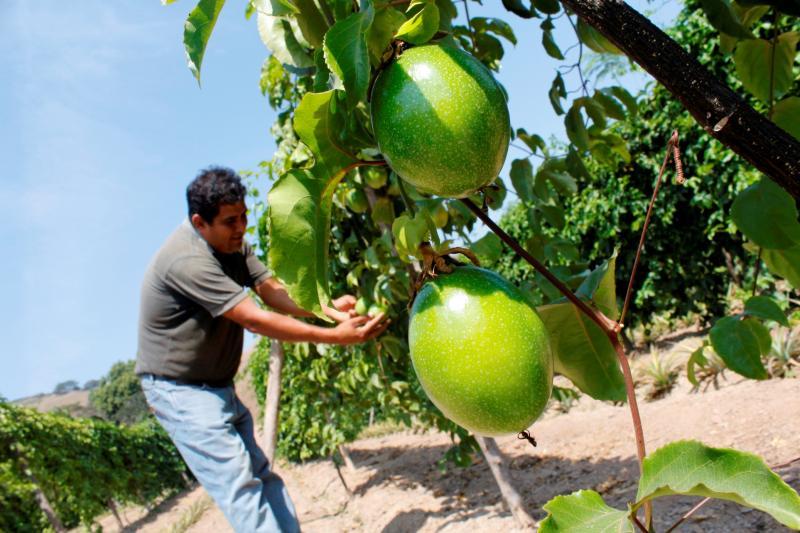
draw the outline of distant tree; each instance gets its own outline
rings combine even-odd
[[[65,394],[76,390],[80,390],[80,387],[77,381],[73,380],[69,380],[57,384],[54,389],[54,394]]]
[[[115,363],[106,376],[101,379],[98,385],[90,394],[90,403],[107,419],[127,424],[133,424],[149,416],[147,406],[139,380],[134,371],[135,360]]]
[[[83,387],[83,390],[92,390],[98,387],[101,381],[93,379],[86,382],[85,383]]]

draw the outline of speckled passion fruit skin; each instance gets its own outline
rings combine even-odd
[[[494,181],[502,168],[510,142],[510,121],[505,95],[488,69],[468,53],[450,46],[426,45],[407,49],[378,76],[371,95],[371,113],[373,128],[379,148],[391,166],[399,176],[422,191],[444,197],[463,198]]]
[[[447,417],[475,434],[493,436],[517,433],[529,427],[545,408],[552,390],[553,368],[552,355],[544,324],[516,287],[494,272],[470,266],[464,266],[427,282],[416,296],[411,312],[409,330],[409,345],[414,368],[425,391],[433,402]]]

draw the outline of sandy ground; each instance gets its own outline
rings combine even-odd
[[[446,434],[407,432],[353,442],[349,447],[356,470],[341,469],[353,496],[349,498],[331,461],[315,461],[300,465],[277,464],[276,471],[285,478],[305,532],[372,531],[392,532],[431,531],[463,532],[519,530],[511,514],[506,510],[487,465],[481,458],[466,470],[453,467],[443,475],[434,465],[450,444]],[[529,512],[539,521],[545,516],[541,506],[554,496],[586,488],[597,490],[609,504],[621,509],[634,497],[638,470],[629,409],[584,399],[567,415],[550,412],[531,429],[540,445],[536,449],[514,437],[497,439],[508,461],[513,481]],[[770,464],[777,465],[800,455],[800,379],[757,382],[732,377],[721,389],[691,395],[685,383],[663,400],[640,403],[648,451],[674,440],[692,438],[714,446],[732,447],[760,454]],[[766,514],[716,500],[703,508],[678,531],[788,531]],[[127,530],[163,531],[191,513],[190,508],[206,495],[201,487],[170,500],[153,513],[126,511]],[[672,497],[658,500],[655,506],[656,526],[662,532],[700,499]],[[188,530],[197,533],[232,531],[217,507],[210,503]],[[794,489],[800,489],[800,461],[778,471]],[[105,531],[114,530],[113,519],[104,521]]]

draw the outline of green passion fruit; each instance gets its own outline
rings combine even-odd
[[[488,69],[470,54],[451,46],[426,45],[408,49],[382,71],[376,80],[371,97],[371,113],[373,128],[379,148],[389,164],[400,177],[424,192],[446,197],[460,198],[468,196],[494,181],[502,168],[510,141],[510,118],[504,93]]]
[[[553,362],[547,333],[543,322],[516,287],[494,272],[471,266],[464,266],[428,281],[417,294],[411,311],[409,329],[409,345],[413,365],[424,390],[432,401],[448,418],[478,435],[495,436],[517,433],[529,427],[542,413],[551,394],[553,374]]]

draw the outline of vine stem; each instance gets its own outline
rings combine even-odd
[[[670,157],[672,155],[676,163],[676,168],[680,168],[678,149],[678,131],[674,130],[667,144],[667,150],[659,172],[655,187],[649,204],[641,234],[625,297],[623,308],[618,321],[620,328],[624,323],[624,318],[629,308],[635,276],[637,271],[640,260],[640,256],[646,239],[646,234],[650,221],[654,204],[659,191],[663,175]]]
[[[637,449],[637,455],[641,474],[646,453],[642,423],[636,398],[634,385],[629,363],[623,347],[619,339],[620,324],[612,320],[600,311],[591,307],[579,298],[562,282],[557,278],[541,263],[530,254],[514,239],[499,227],[493,220],[468,198],[464,198],[460,200],[499,237],[505,243],[530,264],[551,283],[572,303],[589,318],[597,324],[608,337],[612,344],[618,357],[624,378],[627,398],[631,413]],[[646,516],[645,522],[650,525],[652,512],[650,502],[644,504]]]

